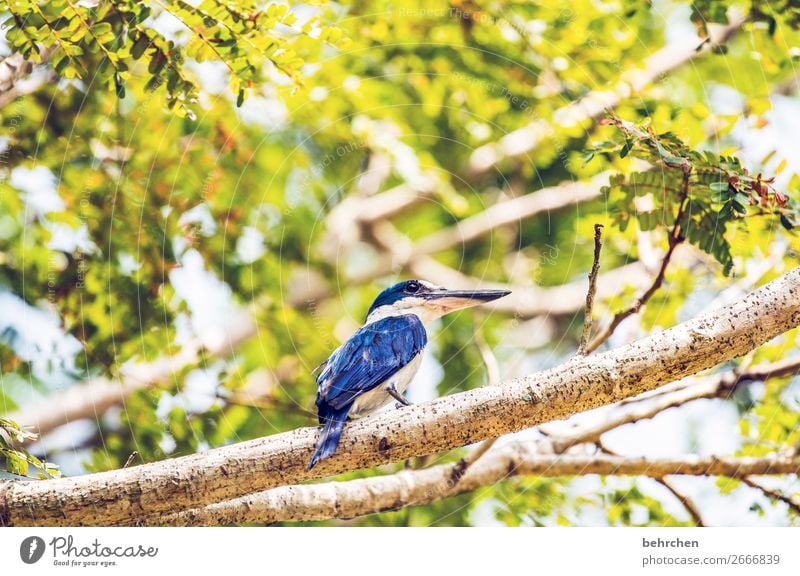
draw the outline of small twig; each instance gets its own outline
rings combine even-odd
[[[602,246],[602,224],[594,224],[594,252],[592,269],[589,275],[589,286],[586,299],[583,330],[577,354],[581,356],[587,355],[587,348],[591,334],[592,326],[592,315],[594,300],[596,292],[597,277],[599,272],[600,264],[600,257]]]
[[[690,515],[697,527],[705,527],[709,526],[705,523],[699,510],[695,504],[687,495],[683,493],[666,477],[655,478],[655,481],[659,483],[669,490],[681,503]]]
[[[138,451],[133,451],[129,456],[126,461],[126,462],[123,467],[124,468],[128,468],[132,463],[135,458],[139,455]]]
[[[488,386],[497,386],[501,384],[501,374],[499,364],[496,357],[484,338],[480,330],[476,327],[474,335],[475,342],[487,371]]]
[[[674,224],[668,236],[668,249],[663,259],[658,272],[652,284],[645,292],[640,295],[630,307],[616,314],[606,328],[589,343],[586,353],[591,353],[606,341],[613,333],[622,321],[639,312],[661,286],[664,282],[666,271],[676,247],[685,240],[681,228],[681,224],[687,204],[690,171],[684,173],[678,211],[675,217]]]
[[[587,347],[587,353],[591,353],[595,350],[607,340],[624,320],[640,311],[653,295],[662,285],[665,277],[665,273],[675,248],[679,244],[677,243],[670,243],[669,249],[664,257],[660,268],[651,286],[640,296],[636,300],[630,307],[616,314],[608,325],[591,341]]]
[[[75,4],[70,0],[66,0],[66,2],[72,11],[81,23],[88,34],[95,42],[101,51],[108,60],[110,65],[114,68],[116,72],[119,72],[118,62],[117,57],[110,52],[106,46],[102,44],[92,30],[92,28],[79,11]],[[65,49],[65,53],[68,54]]]
[[[674,486],[674,484],[665,476],[653,476],[652,479],[659,483],[669,490],[681,503],[693,519],[697,527],[706,527],[707,525],[703,520],[699,510],[691,499]],[[623,455],[609,448],[598,438],[595,443],[598,449],[605,453],[614,456],[618,456],[622,457]]]
[[[795,514],[800,515],[800,500],[785,494],[778,490],[766,487],[758,483],[749,476],[745,476],[740,479],[742,483],[752,488],[760,491],[771,500],[785,503]]]

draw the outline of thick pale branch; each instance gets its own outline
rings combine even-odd
[[[307,467],[319,431],[314,428],[305,428],[165,461],[85,476],[39,482],[7,482],[0,486],[0,524],[115,524],[129,522],[158,512],[198,507],[258,491],[447,450],[534,426],[621,400],[709,368],[746,353],[778,335],[800,325],[800,267],[749,294],[740,301],[618,349],[593,356],[576,358],[564,365],[495,386],[481,388],[350,422],[345,428],[337,454],[308,472]]]
[[[15,53],[0,61],[0,110],[18,98],[34,91],[45,82],[49,75],[42,75],[32,82],[28,82],[37,63],[26,60],[20,53]],[[44,64],[54,52],[52,48],[44,49],[39,59]]]
[[[453,489],[455,484],[461,481],[469,467],[486,455],[495,442],[490,440],[482,443],[466,457],[448,468],[443,467],[446,473],[439,475],[440,480],[437,484],[427,471],[403,471],[398,479],[382,476],[355,483],[334,483],[333,488],[319,484],[313,485],[314,492],[303,486],[283,487],[180,513],[164,518],[160,516],[152,521],[156,523],[203,524],[246,522],[266,522],[289,521],[293,519],[326,519],[334,516],[315,517],[330,507],[331,494],[336,494],[336,508],[340,510],[353,510],[356,501],[369,501],[357,515],[376,512],[388,506],[385,502],[409,499],[408,494],[415,491],[424,494],[425,502],[416,502],[417,498],[410,498],[418,504],[427,503],[453,495],[459,491]],[[642,404],[618,404],[619,414],[612,414],[599,425],[577,429],[562,437],[547,436],[546,440],[539,441],[535,451],[532,444],[526,442],[524,450],[560,454],[572,447],[580,444],[600,442],[602,434],[623,425],[650,418],[665,410],[697,399],[714,397],[742,382],[762,381],[772,377],[783,377],[796,373],[800,368],[800,357],[777,362],[757,365],[740,374],[730,371],[704,378]],[[703,523],[702,516],[692,501],[682,493],[665,477],[665,485],[683,504],[699,526]],[[400,485],[404,486],[401,492],[383,493]],[[292,511],[292,518],[284,511],[277,512],[283,505]],[[304,509],[302,500],[311,503],[312,510]],[[488,458],[503,458],[495,452],[490,452]],[[750,485],[754,484],[747,476],[742,481]],[[492,476],[486,476],[487,481],[495,482]],[[316,502],[322,502],[321,508],[316,506]]]
[[[768,474],[796,473],[800,471],[800,458],[791,459],[775,457],[753,458],[700,458],[689,456],[672,459],[649,459],[605,454],[574,456],[558,456],[538,453],[534,444],[515,441],[489,453],[470,467],[456,485],[450,481],[456,464],[444,464],[421,470],[406,470],[389,475],[346,481],[283,487],[159,518],[149,518],[145,522],[160,525],[213,525],[250,522],[263,523],[344,519],[416,505],[425,505],[440,499],[467,492],[517,476],[531,475],[552,477],[595,474],[645,476],[662,479],[670,475],[715,475],[740,478],[753,469]]]

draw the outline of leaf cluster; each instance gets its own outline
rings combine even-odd
[[[181,116],[194,116],[192,106],[198,99],[198,82],[188,74],[185,65],[187,61],[219,61],[225,64],[229,72],[231,89],[240,107],[248,90],[260,79],[263,65],[267,62],[297,85],[302,83],[301,68],[305,61],[293,49],[293,38],[302,35],[343,49],[350,43],[339,27],[322,25],[318,16],[310,18],[299,27],[294,27],[298,20],[287,4],[205,0],[197,5],[181,0],[155,0],[155,10],[147,3],[130,0],[116,0],[89,5],[72,0],[54,0],[45,4],[34,0],[13,0],[7,4],[8,15],[1,25],[7,30],[6,38],[11,47],[33,62],[41,63],[48,59],[56,72],[64,78],[96,82],[110,88],[122,99],[135,64],[140,61],[147,69],[147,86],[151,91],[165,85],[168,106]],[[155,18],[165,14],[177,19],[190,35],[188,39],[167,37],[155,24]]]
[[[25,429],[14,421],[6,418],[0,418],[0,455],[6,462],[6,468],[9,473],[27,478],[31,472],[31,467],[36,473],[36,477],[42,479],[60,477],[60,472],[57,465],[40,459],[33,455],[25,449],[14,444],[36,439],[36,435]]]
[[[597,154],[617,155],[621,158],[631,157],[648,163],[649,169],[611,176],[608,186],[603,189],[611,204],[614,220],[623,232],[634,219],[642,230],[653,230],[660,226],[674,228],[679,234],[678,240],[686,240],[711,255],[721,264],[726,275],[730,274],[733,264],[730,243],[725,234],[729,227],[743,224],[747,217],[758,216],[776,217],[787,230],[794,228],[800,216],[797,203],[774,187],[775,178],[752,173],[735,157],[692,149],[672,132],[656,133],[649,124],[637,125],[610,113],[604,123],[617,127],[619,137],[596,144],[585,153],[587,162]]]

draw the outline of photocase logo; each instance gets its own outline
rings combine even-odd
[[[30,536],[23,540],[20,546],[20,556],[23,562],[27,564],[33,564],[41,559],[45,551],[45,543],[43,539],[37,536]]]

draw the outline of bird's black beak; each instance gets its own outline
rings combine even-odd
[[[426,293],[423,297],[428,301],[450,311],[473,306],[492,301],[504,297],[512,292],[504,290],[454,290],[440,289]]]

